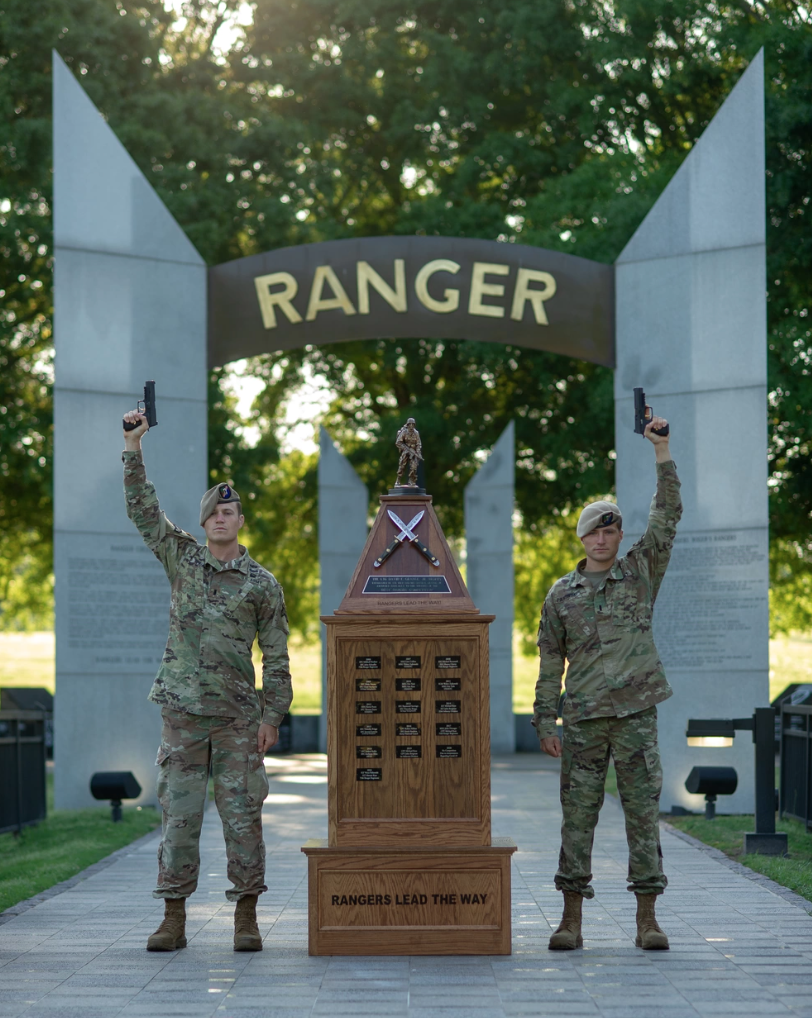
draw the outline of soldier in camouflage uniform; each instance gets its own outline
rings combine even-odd
[[[668,563],[682,509],[675,465],[670,456],[668,437],[653,434],[667,423],[656,416],[648,425],[644,435],[655,445],[657,485],[645,533],[624,557],[617,558],[623,534],[620,510],[611,502],[596,502],[584,508],[577,527],[587,558],[553,585],[544,602],[539,630],[540,668],[532,719],[544,752],[561,760],[562,847],[555,882],[565,899],[564,918],[549,942],[550,950],[582,947],[581,908],[584,897],[592,898],[591,852],[610,756],[614,761],[629,846],[629,889],[637,896],[637,946],[647,949],[668,949],[668,941],[654,916],[654,902],[668,884],[663,872],[658,820],[662,775],[657,740],[657,704],[672,695],[652,637],[652,611]],[[563,712],[563,746],[555,723],[566,661],[567,666]]]
[[[200,866],[199,843],[210,768],[213,776],[215,800],[223,826],[228,858],[227,874],[234,887],[225,894],[236,903],[234,949],[255,951],[263,948],[256,921],[256,897],[265,890],[265,853],[260,812],[268,791],[263,755],[277,742],[278,728],[292,701],[287,643],[288,627],[282,589],[272,575],[253,560],[237,539],[244,520],[238,493],[226,483],[214,486],[202,498],[200,520],[208,538],[205,546],[169,521],[160,508],[154,486],[146,478],[140,439],[148,428],[144,415],[133,411],[124,417],[137,428],[124,432],[124,487],[128,515],[164,568],[171,585],[169,638],[149,699],[161,706],[163,730],[156,763],[159,768],[158,795],[163,811],[163,835],[158,852],[159,874],[154,896],[165,900],[165,919],[148,941],[147,950],[162,951],[185,947],[185,899],[196,890]],[[263,697],[257,695],[251,649],[256,637],[263,655]]]

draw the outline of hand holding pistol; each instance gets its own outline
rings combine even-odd
[[[653,417],[653,412],[651,407],[646,404],[646,399],[644,391],[640,386],[633,389],[634,395],[634,431],[636,434],[645,435],[646,426],[650,423]],[[652,428],[653,433],[662,437],[668,436],[670,429],[667,423],[661,428]]]
[[[148,428],[156,427],[157,423],[155,384],[154,380],[145,381],[143,399],[137,402],[136,412],[143,415],[146,419]],[[125,431],[131,431],[140,426],[139,420],[134,422],[125,418],[123,421],[123,427]]]

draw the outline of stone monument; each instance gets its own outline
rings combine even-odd
[[[682,483],[684,514],[654,615],[654,636],[675,695],[660,707],[660,742],[664,770],[663,809],[675,804],[702,809],[702,796],[690,796],[683,784],[693,765],[735,765],[739,777],[738,792],[724,800],[726,812],[752,812],[754,799],[753,749],[749,738],[739,736],[730,749],[694,749],[686,746],[685,725],[688,718],[749,716],[755,707],[768,705],[768,568],[765,196],[763,51],[757,55],[616,262],[617,322],[616,418],[617,500],[624,513],[625,547],[642,534],[655,481],[653,456],[633,429],[632,387],[642,385],[656,413],[672,422],[671,447]]]
[[[54,54],[54,215],[55,259],[54,526],[56,591],[55,804],[60,809],[95,805],[88,786],[94,771],[133,771],[144,791],[137,803],[156,802],[154,764],[160,733],[159,709],[145,700],[164,650],[168,623],[169,588],[162,568],[145,546],[125,513],[121,462],[123,413],[134,407],[147,379],[156,379],[159,425],[144,441],[146,467],[170,519],[196,534],[200,498],[207,486],[206,265],[58,55]]]

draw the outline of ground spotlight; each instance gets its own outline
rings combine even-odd
[[[685,782],[685,789],[692,794],[701,794],[705,796],[705,817],[710,820],[715,818],[715,806],[717,795],[731,795],[737,790],[738,779],[736,769],[731,767],[696,766],[691,771]]]
[[[92,777],[90,783],[90,792],[96,800],[110,800],[112,811],[112,821],[117,822],[122,820],[121,802],[124,799],[135,799],[141,794],[142,788],[132,772],[97,772]]]

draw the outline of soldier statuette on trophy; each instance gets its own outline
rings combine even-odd
[[[425,489],[417,486],[418,463],[423,461],[421,438],[416,428],[414,418],[409,418],[404,426],[399,429],[395,442],[400,454],[395,485],[388,494],[425,494]],[[408,466],[408,484],[402,484],[401,478]]]

